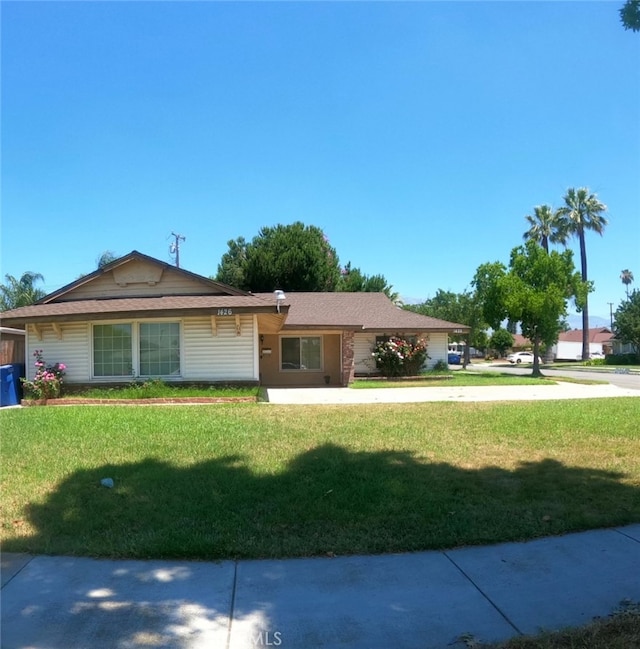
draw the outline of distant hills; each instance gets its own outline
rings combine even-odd
[[[599,328],[604,327],[609,328],[611,327],[611,323],[609,318],[604,318],[597,316],[589,316],[589,328]],[[582,329],[582,314],[572,314],[567,317],[567,320],[572,329]]]

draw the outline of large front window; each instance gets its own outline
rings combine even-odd
[[[180,325],[176,322],[151,322],[140,323],[97,324],[93,326],[93,376],[98,377],[123,377],[127,376],[158,377],[180,376]]]
[[[140,376],[165,376],[178,375],[180,371],[180,364],[179,323],[141,323],[139,327]]]
[[[132,324],[107,324],[93,326],[93,360],[94,376],[99,377],[132,376],[133,371],[132,342]]]
[[[312,336],[307,337],[287,337],[281,338],[281,370],[322,370],[322,337]]]

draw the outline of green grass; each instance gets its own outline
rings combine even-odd
[[[402,380],[402,378],[384,379],[357,379],[349,386],[355,389],[365,389],[385,387],[389,388],[400,387],[422,387],[465,386],[526,385],[553,385],[556,379],[536,378],[528,376],[513,375],[487,371],[479,372],[473,371],[455,370],[457,371],[439,373],[433,372],[427,373],[422,380],[413,378],[409,380]]]
[[[485,403],[442,403],[341,406],[284,406],[253,404],[129,408],[97,407],[33,408],[1,411],[2,471],[1,537],[5,551],[116,557],[164,557],[206,559],[411,551],[534,538],[540,536],[640,521],[640,399],[611,399],[503,404]],[[113,477],[115,488],[100,487],[101,478]]]

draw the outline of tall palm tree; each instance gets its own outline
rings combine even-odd
[[[566,244],[566,233],[559,226],[560,224],[558,212],[554,212],[548,204],[534,207],[534,215],[527,215],[525,218],[531,227],[522,235],[525,241],[532,240],[539,244],[544,248],[546,252],[549,252],[549,243],[557,243]]]
[[[608,221],[603,215],[607,208],[587,187],[577,188],[569,188],[564,197],[564,205],[558,210],[560,231],[564,232],[566,236],[575,236],[579,239],[581,262],[581,273],[583,282],[588,282],[587,267],[587,260],[585,240],[585,231],[590,230],[602,235]],[[585,303],[582,312],[582,360],[589,359],[589,331],[588,300],[585,296]]]
[[[18,279],[11,275],[5,275],[7,284],[0,285],[0,309],[2,311],[30,305],[45,296],[45,292],[33,285],[39,281],[44,281],[44,277],[41,274],[27,271]]]
[[[632,271],[625,269],[621,271],[620,279],[626,288],[626,292],[627,300],[629,299],[629,288],[630,284],[634,281],[634,277]]]

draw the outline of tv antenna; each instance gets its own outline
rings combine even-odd
[[[175,242],[170,245],[169,251],[171,255],[175,255],[175,264],[178,269],[180,266],[179,256],[180,250],[180,241],[186,241],[186,237],[176,233],[172,232],[171,235],[175,238]]]

